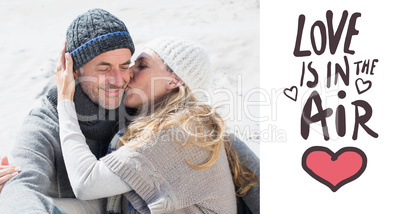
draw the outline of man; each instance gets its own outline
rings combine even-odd
[[[108,12],[101,9],[93,9],[77,17],[69,27],[67,31],[67,38],[66,51],[71,53],[74,63],[75,76],[78,80],[74,101],[81,129],[92,152],[98,158],[104,156],[110,141],[118,130],[124,127],[124,123],[118,121],[124,121],[128,116],[126,109],[120,105],[125,87],[130,79],[128,69],[131,57],[134,52],[134,45],[126,27],[123,22]],[[59,201],[51,198],[71,198],[75,197],[70,185],[66,171],[61,150],[59,138],[57,106],[57,89],[54,87],[46,94],[39,107],[34,108],[24,122],[17,139],[16,145],[12,153],[15,160],[15,165],[21,167],[21,172],[8,182],[0,195],[0,209],[2,213],[27,213],[38,212],[49,213],[59,211],[53,204]],[[99,206],[98,202],[84,202],[78,205],[90,207],[94,204]],[[241,141],[233,146],[241,145],[245,145]],[[254,203],[251,198],[249,203]],[[60,66],[65,63],[59,62]]]
[[[74,98],[81,128],[86,138],[88,145],[93,153],[98,157],[105,155],[109,143],[114,135],[124,124],[118,125],[119,117],[119,107],[125,87],[131,78],[128,69],[131,57],[134,52],[134,45],[126,27],[123,22],[108,12],[101,9],[93,9],[77,17],[68,28],[66,37],[67,41],[67,52],[73,54],[75,75],[80,82],[76,86],[76,94]],[[25,120],[17,138],[16,145],[12,152],[15,159],[15,164],[21,168],[21,172],[11,180],[7,184],[2,191],[0,198],[0,207],[1,213],[30,213],[35,212],[52,213],[54,209],[53,202],[49,196],[55,198],[75,198],[74,194],[70,186],[64,163],[59,140],[57,105],[57,90],[54,86],[42,100],[40,106],[33,109]],[[120,112],[125,112],[120,108]]]

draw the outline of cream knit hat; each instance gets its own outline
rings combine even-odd
[[[176,75],[181,78],[184,82],[191,90],[200,89],[207,89],[210,63],[208,55],[206,51],[200,46],[188,40],[179,38],[158,38],[145,45],[145,48],[149,48],[156,52],[159,56],[169,68],[171,68]]]

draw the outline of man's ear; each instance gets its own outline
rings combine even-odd
[[[184,82],[180,79],[179,78],[175,78],[171,80],[166,87],[167,90],[171,90],[177,88],[182,85],[183,85]]]

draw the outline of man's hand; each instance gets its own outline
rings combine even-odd
[[[7,156],[5,156],[1,158],[0,163],[0,194],[6,182],[16,175],[17,175],[20,170],[19,167],[14,166],[10,166],[8,160]]]

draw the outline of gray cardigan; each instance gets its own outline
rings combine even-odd
[[[40,105],[33,108],[24,121],[17,137],[17,141],[12,151],[12,155],[15,161],[13,164],[21,167],[21,173],[8,181],[0,195],[0,209],[2,213],[53,213],[54,209],[53,200],[49,197],[60,198],[73,198],[75,197],[70,184],[65,167],[60,145],[57,106],[57,90],[54,86],[42,99]],[[93,154],[98,158],[104,156],[111,139],[118,130],[125,127],[123,123],[118,123],[119,120],[124,121],[128,116],[124,107],[111,111],[105,110],[100,108],[90,100],[83,92],[81,88],[77,85],[74,100],[78,116],[80,127]],[[241,157],[245,157],[244,164],[257,173],[259,178],[259,160],[251,150],[241,141],[235,138],[233,142],[235,148]],[[253,213],[259,213],[259,185],[252,188],[248,195],[242,198]]]

